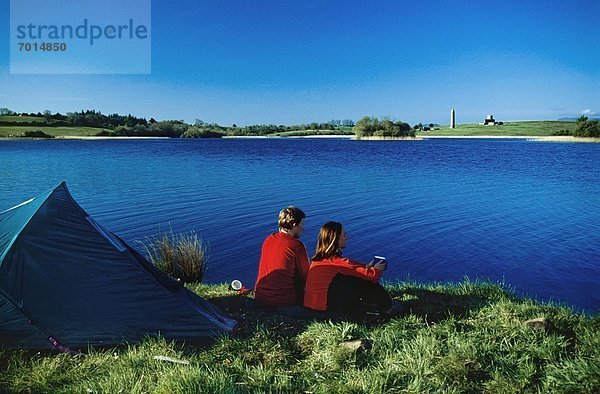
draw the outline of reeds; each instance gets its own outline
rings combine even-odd
[[[160,233],[147,239],[143,244],[148,260],[161,270],[174,278],[178,278],[186,283],[201,283],[206,272],[209,254],[208,247],[196,233],[192,231],[186,233],[176,234]]]

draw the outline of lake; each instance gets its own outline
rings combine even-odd
[[[210,246],[210,259],[206,281],[211,283],[240,279],[247,287],[254,284],[262,240],[276,229],[278,210],[288,205],[297,205],[307,213],[306,229],[302,239],[312,255],[318,230],[325,221],[341,221],[349,234],[345,256],[367,262],[374,254],[387,256],[389,263],[384,279],[432,283],[481,278],[503,283],[520,295],[568,304],[581,311],[597,313],[600,309],[600,144],[534,142],[521,139],[437,139],[418,141],[357,141],[346,139],[279,139],[135,140],[0,140],[0,212],[47,190],[64,179],[78,203],[100,223],[142,252],[141,241],[161,231],[177,233],[195,230]]]

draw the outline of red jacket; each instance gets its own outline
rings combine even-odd
[[[306,249],[302,242],[283,232],[270,234],[263,243],[255,290],[255,299],[260,302],[272,306],[290,306],[303,303],[304,288],[309,267],[309,261]]]
[[[372,281],[377,282],[383,273],[373,268],[368,268],[363,264],[355,262],[347,258],[339,257],[333,257],[320,261],[313,261],[310,267],[306,283],[304,301],[303,305],[310,309],[322,311],[327,309],[328,289],[333,279],[338,273],[343,275],[352,276]]]

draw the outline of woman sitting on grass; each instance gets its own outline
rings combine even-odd
[[[342,257],[341,249],[345,247],[348,237],[341,224],[337,222],[328,222],[322,226],[317,241],[317,245],[308,274],[305,288],[304,307],[319,311],[325,311],[340,312],[354,315],[369,312],[383,313],[389,315],[393,315],[399,313],[400,305],[392,300],[388,293],[378,281],[387,267],[387,263],[383,259],[377,262],[372,261],[367,265]]]

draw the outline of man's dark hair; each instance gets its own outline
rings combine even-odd
[[[302,210],[298,208],[293,206],[289,206],[289,207],[282,209],[279,214],[278,223],[278,227],[281,229],[291,230],[295,226],[299,225],[300,223],[306,216]]]

